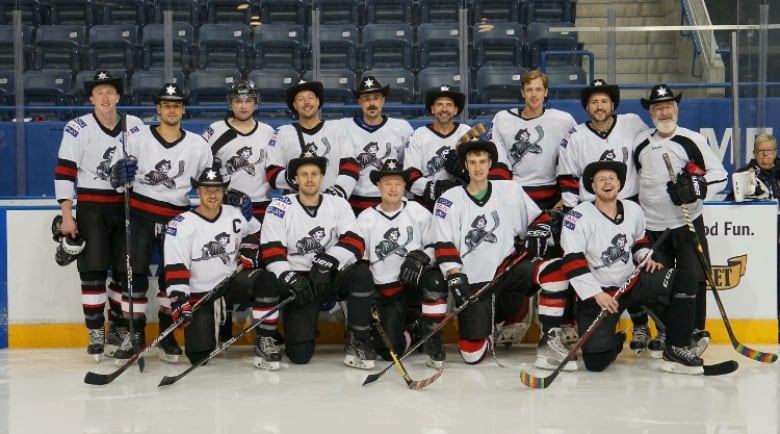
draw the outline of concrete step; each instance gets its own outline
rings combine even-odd
[[[660,2],[656,0],[657,1],[637,2],[601,3],[582,1],[578,1],[577,6],[577,13],[576,20],[578,21],[583,18],[594,17],[604,17],[608,15],[609,7],[614,4],[616,17],[664,17],[665,14]]]
[[[616,26],[621,27],[657,26],[666,24],[659,17],[637,16],[630,16],[626,17],[616,17]],[[578,16],[576,20],[576,26],[581,27],[587,27],[592,26],[605,28],[609,25],[608,17],[601,15],[602,16],[586,17],[582,17]]]
[[[676,40],[678,33],[671,31],[663,31],[661,32],[621,32],[617,33],[617,43],[621,45],[624,44],[665,44],[672,43]],[[578,32],[578,40],[586,45],[591,44],[607,44],[607,32],[583,32]]]

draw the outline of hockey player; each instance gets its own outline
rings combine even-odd
[[[258,247],[247,249],[241,240],[248,235],[260,232],[260,222],[252,216],[252,207],[239,208],[229,205],[223,205],[225,191],[230,181],[226,181],[220,172],[220,166],[215,159],[215,164],[201,173],[197,179],[191,178],[191,185],[196,191],[200,200],[199,207],[174,217],[168,224],[165,235],[165,281],[167,294],[171,301],[172,321],[177,321],[179,317],[184,318],[185,354],[192,364],[198,363],[216,348],[217,338],[215,334],[215,303],[204,303],[196,312],[192,312],[192,305],[214,288],[218,283],[234,271],[240,260],[244,268],[223,291],[228,302],[246,302],[256,300],[278,303],[279,293],[266,294],[269,286],[262,284],[268,273],[254,269],[258,264]],[[275,363],[267,365],[269,369],[279,369],[279,355],[277,350]],[[273,328],[278,315],[264,321]],[[258,306],[257,313],[263,314],[269,310]]]
[[[497,156],[495,144],[487,141],[471,141],[461,144],[457,150],[460,161],[464,161],[469,176],[468,185],[447,190],[436,202],[433,221],[436,260],[447,281],[447,285],[456,305],[460,306],[480,288],[500,275],[492,291],[495,295],[495,320],[499,322],[516,313],[526,297],[533,295],[542,287],[539,315],[543,333],[537,351],[536,365],[543,368],[555,368],[568,352],[560,341],[560,323],[568,285],[560,268],[561,260],[531,261],[534,256],[544,257],[550,231],[539,230],[549,219],[549,215],[543,214],[518,183],[513,181],[488,181],[488,174]],[[483,360],[492,347],[492,321],[491,296],[485,294],[459,315],[459,352],[467,364],[475,364]],[[504,273],[506,266],[525,248],[531,253]],[[566,370],[576,370],[576,361],[567,363]],[[548,235],[537,238],[542,232]]]
[[[130,226],[132,236],[130,250],[132,260],[133,300],[126,300],[133,303],[133,323],[135,334],[136,348],[143,348],[146,322],[147,291],[149,286],[148,272],[152,256],[156,249],[164,264],[163,245],[165,227],[170,219],[190,209],[190,200],[188,194],[192,188],[188,179],[197,176],[205,169],[212,165],[212,155],[208,145],[201,136],[180,128],[188,99],[175,83],[166,83],[154,99],[161,124],[130,129],[126,156],[119,152],[114,156],[115,162],[112,167],[112,185],[118,188],[132,182]],[[158,313],[160,331],[171,325],[170,301],[165,293],[162,272],[158,280],[160,309]],[[174,364],[182,353],[171,333],[161,343],[160,358]],[[127,346],[118,352],[117,358],[129,358],[132,354],[132,348]],[[123,298],[123,312],[130,314],[128,309]],[[126,280],[123,284],[127,292]]]
[[[413,201],[405,201],[404,196],[408,174],[396,159],[387,159],[381,168],[370,172],[370,181],[375,184],[381,195],[381,202],[365,210],[358,216],[356,233],[365,240],[366,258],[369,262],[377,294],[377,304],[382,325],[389,337],[395,354],[403,354],[408,344],[405,340],[404,329],[409,316],[410,304],[421,304],[421,324],[423,332],[427,333],[445,316],[447,307],[447,288],[440,271],[432,265],[433,245],[429,228],[432,216],[423,206]],[[441,367],[446,355],[438,332],[424,343],[424,350],[427,356],[426,365],[437,369]],[[387,359],[391,358],[383,345],[380,353]],[[355,262],[350,258],[349,265]]]
[[[287,170],[289,161],[307,152],[327,159],[329,170],[323,179],[321,185],[323,192],[347,199],[350,195],[361,172],[354,157],[354,147],[350,136],[339,121],[326,121],[320,119],[319,110],[323,103],[324,88],[321,82],[314,81],[308,82],[302,80],[286,90],[287,107],[298,115],[298,121],[278,128],[269,145],[266,174],[270,187],[289,192],[297,188],[294,182],[295,174]]]
[[[620,88],[616,85],[608,85],[603,79],[595,79],[591,86],[581,89],[581,103],[589,116],[589,120],[574,127],[560,143],[561,148],[557,171],[563,198],[563,206],[567,210],[584,201],[592,200],[593,196],[580,181],[584,168],[592,161],[620,161],[627,165],[626,184],[619,194],[620,199],[637,200],[638,186],[636,170],[631,159],[633,139],[642,131],[646,130],[647,126],[638,115],[632,113],[624,114],[614,114],[620,103]],[[650,339],[647,314],[639,307],[630,307],[628,311],[634,326],[630,348],[638,355],[644,352]]]
[[[59,203],[62,217],[59,230],[63,236],[75,238],[79,236],[87,242],[77,260],[81,289],[82,307],[89,336],[88,353],[99,361],[105,350],[105,355],[112,357],[126,334],[126,328],[121,309],[120,265],[125,261],[125,241],[123,196],[115,191],[110,184],[110,168],[113,155],[122,152],[123,143],[121,121],[121,116],[125,116],[128,129],[141,128],[144,124],[138,117],[117,114],[117,105],[124,90],[123,79],[111,76],[108,71],[98,71],[92,79],[84,82],[85,92],[95,109],[92,113],[73,119],[65,126],[54,175],[55,194]],[[106,300],[109,304],[109,329],[107,337],[104,329]],[[73,197],[78,199],[78,226],[73,213]],[[111,270],[111,282],[106,290],[106,281]]]
[[[697,307],[695,301],[697,290],[695,280],[687,273],[679,269],[665,268],[658,262],[649,259],[642,272],[628,283],[627,291],[620,300],[614,300],[614,294],[624,285],[636,266],[649,251],[650,246],[645,231],[645,221],[641,208],[634,201],[618,199],[618,194],[627,177],[627,166],[619,161],[596,161],[586,166],[580,182],[596,199],[581,203],[566,214],[561,239],[565,254],[563,268],[579,296],[577,311],[579,330],[582,335],[604,308],[610,313],[582,346],[582,358],[587,369],[591,371],[603,371],[614,361],[622,349],[626,333],[615,333],[621,311],[630,305],[647,305],[657,312],[666,326],[667,340],[662,351],[665,361],[663,370],[674,373],[703,374],[701,354],[688,348]]]
[[[377,186],[368,178],[372,171],[382,168],[384,162],[390,159],[401,161],[404,148],[414,130],[407,121],[384,116],[382,111],[390,86],[383,86],[374,76],[365,76],[357,89],[353,92],[362,110],[362,115],[342,120],[343,126],[347,131],[355,146],[354,155],[361,174],[349,199],[356,216],[361,211],[379,203],[381,199]]]
[[[224,162],[223,169],[226,175],[230,175],[231,185],[227,198],[235,205],[239,205],[245,194],[251,201],[254,215],[262,222],[266,208],[270,201],[271,188],[266,178],[266,164],[268,145],[274,134],[273,127],[254,119],[254,114],[260,101],[260,96],[252,80],[243,79],[232,83],[227,94],[227,102],[230,112],[226,119],[212,123],[202,135],[209,144],[214,156]],[[220,339],[226,342],[232,335],[232,305],[228,305],[224,322],[220,330]],[[253,242],[259,243],[259,233]]]
[[[375,355],[369,337],[374,292],[371,275],[367,266],[360,262],[351,266],[345,265],[363,257],[365,250],[364,240],[355,233],[356,221],[348,202],[342,198],[320,192],[329,160],[310,151],[289,161],[287,170],[294,174],[298,192],[274,199],[268,207],[261,236],[261,248],[263,263],[278,279],[268,279],[267,284],[284,297],[293,292],[296,296],[295,302],[283,308],[285,347],[286,356],[295,364],[307,364],[314,354],[319,304],[345,299],[348,311],[344,363],[349,366],[364,369],[373,369]]]
[[[648,109],[655,128],[646,130],[636,137],[634,142],[633,161],[639,173],[639,201],[645,214],[650,241],[656,240],[665,228],[672,228],[672,234],[658,250],[658,256],[664,266],[682,269],[693,275],[699,286],[696,298],[696,316],[693,340],[705,347],[709,340],[709,333],[704,330],[706,315],[706,274],[697,255],[697,249],[680,205],[686,204],[705,256],[709,256],[702,215],[702,201],[713,196],[724,188],[727,182],[727,172],[704,136],[678,125],[678,105],[682,94],[676,94],[664,83],[653,87],[648,99],[641,98],[642,107]],[[654,357],[660,356],[664,335],[660,334],[649,346]],[[677,183],[661,181],[671,179],[663,155],[668,155],[673,172],[677,174]]]

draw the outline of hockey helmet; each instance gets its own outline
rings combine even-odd
[[[86,245],[84,238],[77,234],[75,238],[68,236],[64,236],[61,231],[62,215],[58,215],[53,219],[51,227],[53,240],[58,243],[55,253],[55,260],[58,265],[65,266],[73,262],[84,249]]]
[[[260,95],[253,81],[246,79],[241,79],[233,83],[230,88],[227,95],[227,102],[229,107],[234,97],[243,99],[254,98],[258,105],[260,102]]]

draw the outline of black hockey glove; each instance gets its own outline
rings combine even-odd
[[[552,229],[550,224],[544,223],[539,223],[530,226],[527,230],[525,241],[525,248],[531,258],[546,258],[548,249],[552,242]]]
[[[286,298],[294,294],[295,298],[294,304],[299,305],[305,305],[314,301],[314,294],[312,290],[310,282],[306,279],[301,277],[294,271],[286,271],[281,274],[279,279],[282,287],[282,296]]]
[[[117,188],[133,182],[137,173],[137,160],[134,158],[125,158],[118,161],[115,165],[111,167],[110,183],[113,188]]]
[[[253,213],[253,205],[250,197],[241,191],[233,189],[228,189],[225,194],[223,201],[225,203],[240,208],[243,215],[247,221],[251,220]]]
[[[407,253],[406,257],[400,268],[400,281],[405,284],[412,284],[416,286],[419,284],[419,280],[422,274],[429,268],[430,258],[423,250],[415,250]]]
[[[284,172],[286,181],[290,187],[292,189],[297,191],[298,189],[298,185],[295,179],[296,174],[291,172],[285,168]]]
[[[448,276],[447,283],[448,288],[453,297],[454,302],[456,307],[460,307],[470,299],[473,295],[467,276],[463,273],[455,273]]]
[[[189,296],[183,292],[179,291],[173,291],[169,297],[171,304],[171,314],[173,322],[177,323],[181,318],[182,322],[181,326],[185,327],[189,325],[193,318],[192,306],[189,301]]]
[[[259,248],[259,238],[257,234],[252,234],[243,238],[239,247],[239,260],[242,265],[244,270],[254,269],[263,267],[261,252]]]
[[[677,178],[677,182],[673,184],[670,180],[667,184],[667,191],[673,203],[678,206],[685,204],[693,203],[700,199],[705,199],[707,192],[707,184],[706,179],[702,176],[696,175],[680,174]]]
[[[343,198],[343,199],[347,199],[347,195],[345,191],[342,187],[337,185],[332,185],[334,186],[329,187],[324,190],[324,193]]]
[[[423,198],[426,203],[432,206],[436,201],[444,192],[457,185],[455,181],[445,179],[443,180],[438,180],[428,181],[425,187],[423,194]]]
[[[335,276],[336,272],[338,271],[339,261],[332,256],[325,253],[322,253],[315,256],[312,261],[312,266],[309,277],[315,292],[319,294],[325,291]]]

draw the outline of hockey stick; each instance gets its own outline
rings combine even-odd
[[[605,318],[610,314],[606,308],[602,308],[600,312],[574,345],[569,351],[566,357],[562,360],[557,368],[549,375],[545,377],[539,377],[532,375],[522,368],[520,374],[521,382],[528,387],[542,389],[549,387],[570,360],[574,358],[576,354]],[[670,231],[666,229],[661,236],[651,249],[634,269],[621,287],[617,291],[613,297],[614,300],[619,300],[633,283],[652,256],[654,249],[669,235]]]
[[[478,138],[487,132],[486,128],[482,122],[480,122],[475,125],[459,138],[455,145],[455,149],[456,148],[463,143]]]
[[[419,340],[409,347],[398,360],[403,360],[411,354],[425,342],[445,326],[450,321],[454,318],[461,312],[476,302],[482,294],[490,290],[500,279],[504,275],[527,255],[527,251],[524,251],[511,261],[504,270],[483,286],[475,293],[470,297],[461,305],[448,314]],[[396,364],[392,363],[378,373],[368,375],[362,385],[364,386],[376,381],[380,378],[391,368]]]
[[[164,376],[157,387],[171,385],[177,382],[194,370],[203,365],[224,351],[230,346],[242,337],[257,327],[267,318],[295,299],[294,294],[283,300],[272,309],[264,314],[264,315],[242,330],[236,335],[215,349],[200,361],[195,363],[183,372],[175,376]]]
[[[719,291],[712,275],[712,269],[704,253],[703,248],[692,221],[687,204],[682,204],[681,206],[684,218],[688,227],[692,240],[696,247],[697,254],[706,277],[710,284],[711,288],[711,292],[715,300],[721,316],[732,346],[737,352],[746,357],[760,362],[769,363],[775,362],[779,358],[777,354],[755,350],[740,343],[735,336],[721,299],[719,295]],[[677,183],[677,176],[672,167],[670,158],[668,154],[664,152],[663,157],[672,183]]]
[[[401,374],[409,389],[417,390],[426,387],[438,379],[443,374],[443,368],[437,369],[439,370],[430,377],[423,380],[414,380],[410,375],[394,351],[391,343],[381,323],[377,309],[372,309],[371,315],[376,325],[377,330],[380,335],[382,340],[392,359],[394,364]]]
[[[143,360],[142,356],[149,352],[167,336],[183,323],[184,319],[180,318],[164,330],[161,334],[145,347],[125,361],[123,365],[115,371],[109,374],[101,374],[89,371],[85,376],[84,383],[94,385],[105,385],[113,381],[137,360]],[[233,278],[244,268],[240,264],[235,271],[229,276],[222,280],[215,288],[200,299],[191,307],[194,314],[202,305],[213,300],[216,294],[218,294],[232,282]]]
[[[130,193],[131,183],[127,182],[124,186],[123,198],[124,206],[124,218],[125,234],[127,287],[126,288],[128,300],[128,312],[129,316],[128,325],[128,334],[134,355],[137,354],[139,349],[135,338],[134,319],[133,278],[133,272],[131,264],[131,241],[130,218]],[[120,115],[121,141],[122,150],[124,158],[128,158],[126,143],[127,137],[126,112]],[[143,358],[138,358],[139,372],[144,372],[145,362]]]

